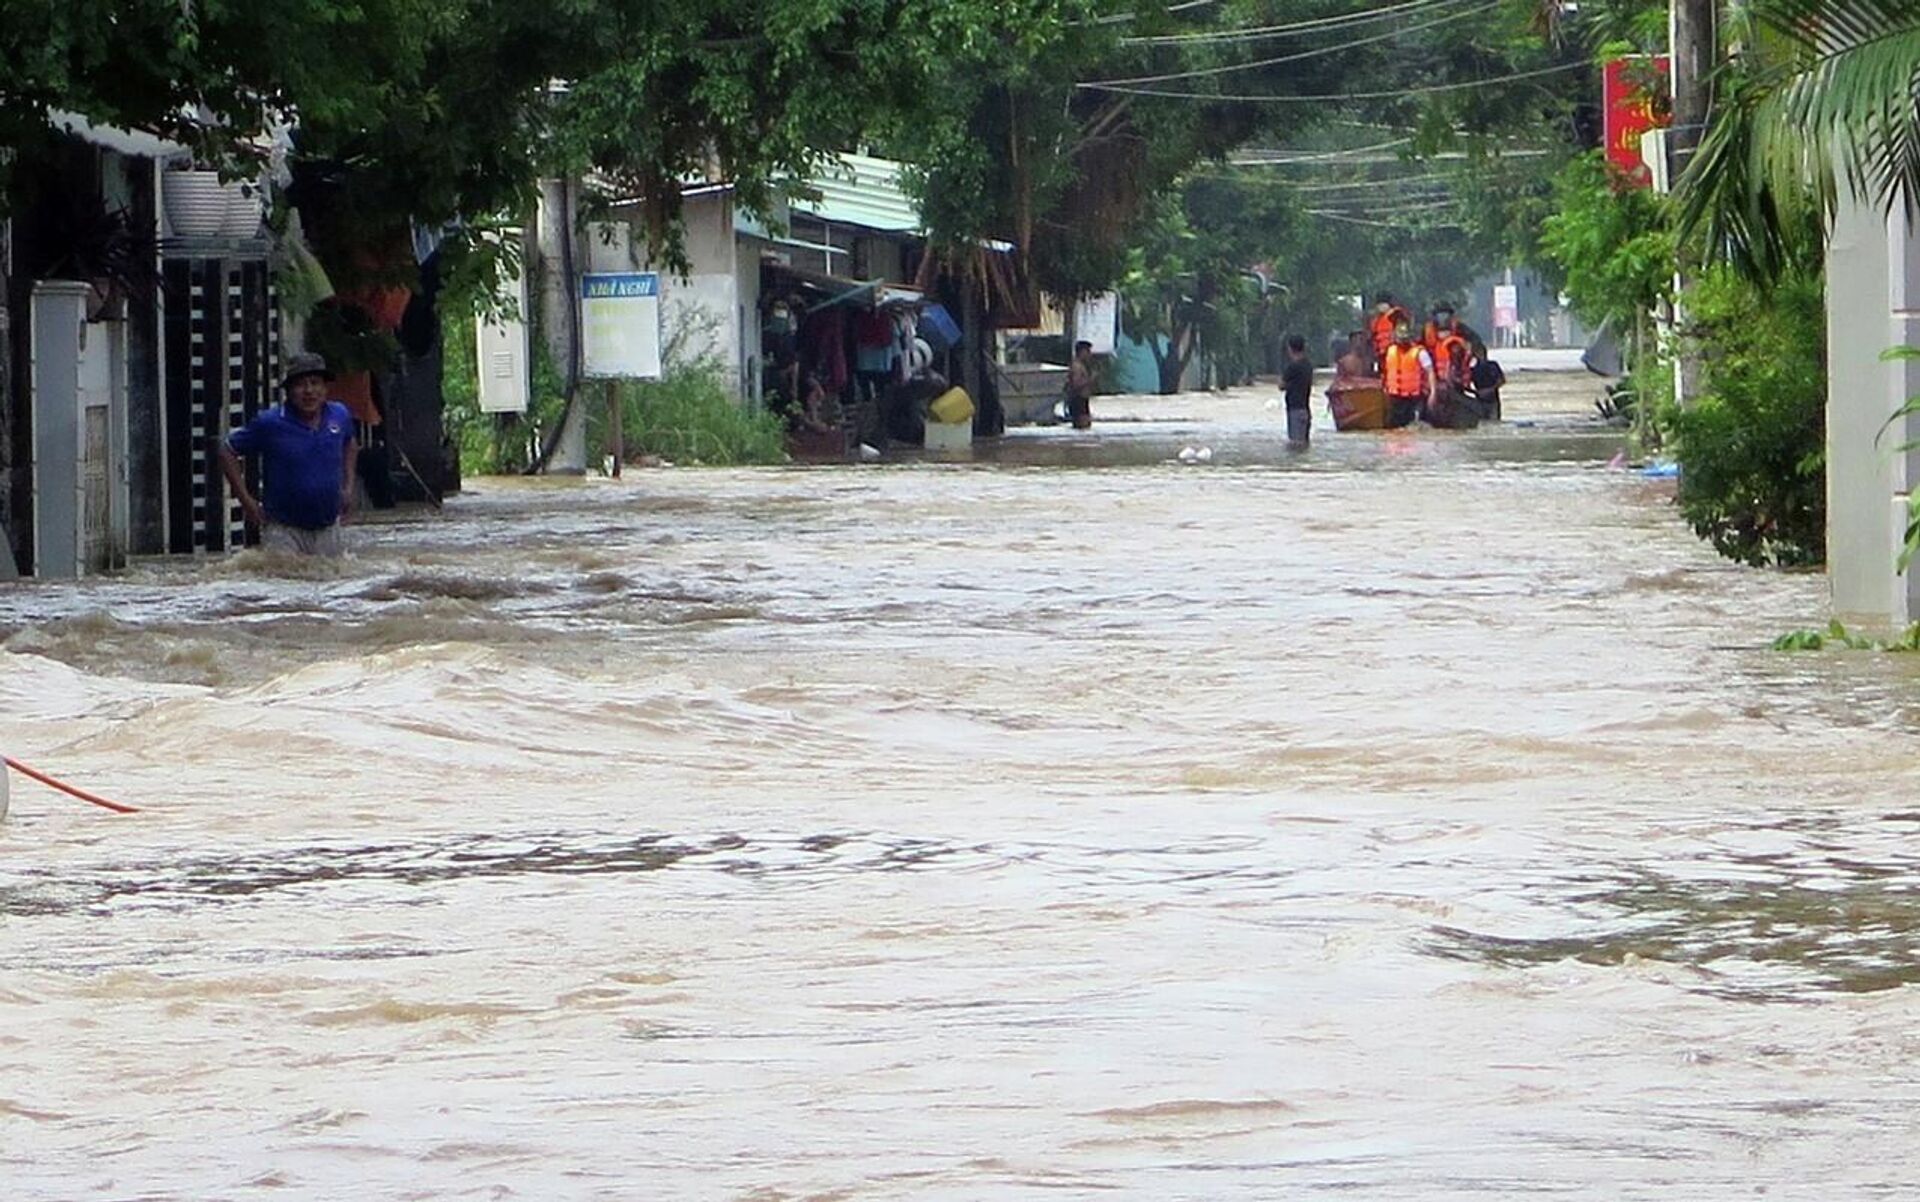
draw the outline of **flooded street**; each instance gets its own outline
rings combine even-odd
[[[145,565],[120,580],[0,590],[0,750],[144,811],[117,818],[16,778],[0,852],[0,1179],[5,1199],[448,1198],[525,1199],[1464,1198],[1537,1193],[1591,1199],[1912,1197],[1919,1181],[1920,665],[1900,656],[1772,653],[1775,635],[1823,620],[1824,582],[1721,562],[1677,520],[1667,484],[1605,467],[1620,438],[1587,422],[1587,378],[1515,374],[1507,426],[1468,434],[1333,435],[1289,456],[1272,392],[1096,405],[1095,431],[1019,430],[969,463],[631,473],[624,482],[480,481],[445,512],[360,527],[351,563],[296,571],[257,558]]]

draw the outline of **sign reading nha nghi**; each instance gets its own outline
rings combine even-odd
[[[660,284],[658,273],[588,273],[581,276],[583,374],[593,379],[657,379],[662,376]]]

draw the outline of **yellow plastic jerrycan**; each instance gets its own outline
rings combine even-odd
[[[966,391],[959,387],[952,387],[929,404],[929,413],[934,420],[946,424],[956,424],[971,421],[975,413],[975,406]]]

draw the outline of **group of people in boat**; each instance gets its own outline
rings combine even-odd
[[[1505,376],[1477,334],[1458,318],[1451,303],[1436,303],[1423,327],[1391,294],[1378,295],[1367,328],[1350,331],[1345,348],[1337,355],[1334,380],[1327,393],[1336,429],[1389,429],[1407,427],[1418,421],[1438,428],[1467,429],[1484,420],[1500,420],[1500,389]]]

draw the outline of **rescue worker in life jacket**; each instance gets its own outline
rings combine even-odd
[[[1412,314],[1398,304],[1391,293],[1381,293],[1376,297],[1375,310],[1369,324],[1376,375],[1384,363],[1387,350],[1393,342],[1396,329],[1401,325],[1412,323]]]
[[[1468,341],[1456,332],[1442,332],[1432,356],[1436,380],[1433,397],[1424,415],[1426,421],[1439,428],[1470,429],[1478,424],[1481,414],[1471,392],[1470,368],[1472,355]]]
[[[1383,355],[1382,373],[1389,404],[1387,428],[1404,428],[1422,416],[1434,399],[1436,382],[1432,357],[1423,346],[1416,343],[1410,326],[1404,323],[1396,328],[1393,341]]]
[[[1469,390],[1472,355],[1468,340],[1460,334],[1449,332],[1442,335],[1431,352],[1434,363],[1436,378],[1441,386],[1454,388],[1464,393]]]
[[[1451,304],[1443,301],[1436,304],[1432,311],[1432,318],[1426,323],[1420,341],[1433,356],[1444,377],[1446,365],[1440,361],[1441,343],[1450,335],[1457,335],[1470,345],[1479,338],[1465,323],[1459,321]]]

